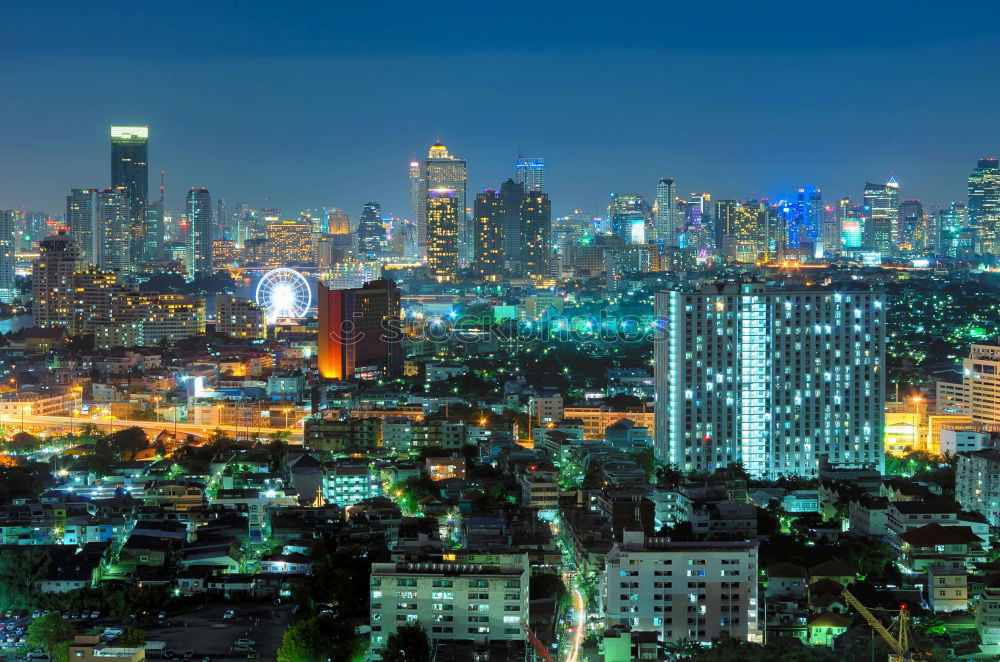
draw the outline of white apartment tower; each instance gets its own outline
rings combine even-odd
[[[833,465],[883,467],[885,309],[883,294],[873,291],[840,291],[810,287],[798,289],[774,287],[758,282],[704,284],[698,291],[678,290],[657,293],[655,303],[657,324],[654,342],[656,396],[655,409],[655,448],[658,460],[677,465],[683,472],[708,471],[740,462],[754,478],[775,478],[781,475],[816,475],[820,456],[826,455]]]
[[[607,628],[620,625],[634,632],[656,632],[662,641],[690,640],[706,643],[725,634],[737,640],[758,641],[758,541],[671,542],[669,538],[645,538],[641,532],[625,531],[622,542],[615,544],[606,556],[605,571],[601,588]]]

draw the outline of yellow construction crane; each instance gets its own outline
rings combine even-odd
[[[899,613],[899,629],[898,636],[893,636],[871,612],[845,587],[842,593],[846,600],[868,623],[880,636],[890,648],[889,662],[912,662],[913,654],[910,649],[908,627],[909,614],[905,604],[901,606]]]

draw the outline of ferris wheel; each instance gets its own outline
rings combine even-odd
[[[305,316],[311,304],[311,292],[309,284],[305,277],[299,272],[288,268],[277,268],[268,272],[262,277],[257,286],[255,300],[257,304],[265,308],[268,320],[275,320],[281,318],[300,318]]]

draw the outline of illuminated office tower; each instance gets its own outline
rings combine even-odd
[[[427,200],[427,252],[429,273],[439,281],[449,281],[457,278],[458,261],[459,210],[456,190],[448,188],[439,188],[428,191]]]
[[[922,203],[918,200],[906,200],[899,203],[899,219],[900,229],[899,246],[913,252],[921,252],[925,249],[927,240],[927,226]]]
[[[117,270],[124,273],[132,270],[131,249],[132,242],[129,200],[125,188],[107,188],[97,194],[97,231],[98,229],[96,264],[105,269]]]
[[[111,126],[111,188],[123,188],[128,203],[129,225],[132,239],[130,243],[130,262],[135,263],[145,260],[146,240],[148,230],[146,214],[148,199],[148,126]]]
[[[773,479],[781,475],[816,475],[820,456],[825,456],[836,466],[883,466],[885,295],[870,290],[842,291],[815,288],[783,289],[757,282],[704,284],[700,290],[677,289],[656,294],[655,313],[659,326],[654,342],[655,402],[655,453],[660,461],[678,466],[684,472],[707,471],[741,462],[752,477]]]
[[[676,200],[677,214],[675,235],[677,247],[698,253],[715,245],[712,234],[710,212],[711,206],[711,196],[707,193],[691,193],[688,200]]]
[[[668,246],[678,246],[678,205],[675,181],[671,178],[661,178],[657,184],[656,193],[656,207],[654,228],[655,232],[655,239]]]
[[[868,244],[866,248],[879,252],[886,256],[895,252],[900,238],[899,215],[899,184],[891,177],[886,184],[878,184],[866,182],[864,189],[864,204],[867,212],[868,222],[865,227],[868,234]]]
[[[312,262],[314,258],[311,223],[299,221],[285,220],[269,223],[266,227],[268,262],[271,266],[283,266],[293,263],[305,263]]]
[[[519,155],[515,165],[515,181],[523,186],[526,192],[535,191],[544,191],[545,175],[545,162],[543,158],[531,157],[527,157]]]
[[[211,197],[207,188],[203,187],[199,188],[191,187],[187,194],[185,204],[185,211],[190,224],[187,237],[186,266],[188,279],[192,280],[198,277],[211,276],[213,272],[212,251],[212,210]]]
[[[35,326],[44,327],[71,327],[74,317],[74,273],[82,267],[82,257],[78,242],[64,232],[46,238],[39,243],[40,253],[32,268],[32,313]]]
[[[468,243],[468,252],[471,259],[472,249],[471,232],[465,232],[468,225],[466,221],[466,161],[450,155],[447,149],[440,141],[436,141],[430,148],[426,159],[421,162],[419,186],[420,200],[417,220],[419,245],[422,254],[429,254],[429,219],[431,192],[437,189],[451,189],[454,193],[453,198],[457,213],[456,220],[458,235],[458,250],[464,250]]]
[[[360,256],[362,260],[370,261],[379,259],[385,253],[386,239],[385,229],[382,223],[380,203],[368,202],[364,204],[358,227],[358,240]]]
[[[474,203],[474,217],[476,240],[474,268],[478,277],[484,280],[497,280],[504,272],[504,247],[503,206],[500,194],[492,189],[487,189],[476,196]]]
[[[9,303],[13,300],[16,292],[15,283],[15,269],[16,265],[15,252],[16,230],[13,210],[0,210],[0,302]]]
[[[97,189],[73,188],[66,199],[66,223],[73,238],[78,243],[83,262],[91,264],[95,264],[95,246],[97,234],[95,230],[96,222],[96,199]]]
[[[967,216],[965,203],[952,201],[949,205],[941,209],[939,213],[938,229],[939,233],[938,244],[938,249],[941,254],[951,257],[957,257],[962,237],[962,233],[967,230]]]
[[[798,189],[798,202],[804,234],[800,239],[812,243],[821,239],[822,201],[821,189],[815,186],[809,186]]]
[[[985,254],[1000,254],[1000,165],[996,158],[979,159],[977,166],[968,177],[968,203],[967,210],[968,226],[977,236],[976,241],[981,252]]]
[[[733,236],[736,220],[736,213],[740,205],[740,201],[727,199],[725,200],[717,200],[715,204],[714,230],[717,253],[721,256],[726,256],[725,247],[728,239]]]
[[[327,215],[327,233],[336,235],[347,234],[350,232],[350,218],[341,208],[328,210]]]
[[[394,374],[400,366],[402,337],[397,327],[400,317],[400,291],[393,280],[379,279],[364,283],[360,288],[332,289],[322,282],[318,286],[318,368],[321,376],[328,379],[372,379],[381,374]]]
[[[525,194],[521,207],[521,219],[522,223],[521,240],[521,253],[524,275],[535,278],[547,277],[549,273],[549,261],[551,249],[551,205],[548,195],[538,190],[533,190]]]
[[[611,233],[619,237],[627,244],[639,244],[646,243],[646,229],[651,223],[651,211],[647,202],[642,196],[635,194],[617,194],[612,194],[608,210]]]
[[[863,245],[865,221],[865,217],[844,217],[841,221],[840,246],[840,251],[856,251],[862,249]]]

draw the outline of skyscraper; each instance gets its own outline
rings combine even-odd
[[[129,258],[131,262],[136,263],[144,259],[148,229],[146,215],[148,199],[148,126],[111,126],[111,188],[124,188],[128,207],[128,219],[131,237]]]
[[[523,185],[511,179],[508,179],[501,184],[500,192],[502,221],[503,257],[505,268],[518,276],[522,271],[522,229],[521,208],[526,192]]]
[[[661,178],[656,188],[656,213],[654,226],[656,239],[668,246],[677,246],[679,225],[676,186],[672,178]]]
[[[97,189],[73,188],[66,199],[66,223],[73,238],[78,244],[83,263],[96,264],[95,256],[97,252],[95,244],[98,235],[95,231],[96,225],[96,199]]]
[[[400,292],[394,281],[381,279],[363,283],[363,287],[350,289],[331,289],[321,281],[318,291],[318,368],[323,378],[343,380],[356,378],[371,379],[380,374],[393,373],[398,369],[401,358],[401,336],[396,324],[400,318]]]
[[[899,210],[899,223],[900,229],[899,244],[901,248],[905,248],[912,252],[921,252],[926,248],[927,234],[927,226],[925,219],[923,205],[918,199],[900,201]]]
[[[211,197],[207,188],[203,187],[199,188],[191,187],[186,195],[185,204],[185,211],[190,224],[187,239],[187,247],[186,266],[188,279],[192,280],[198,277],[209,276],[213,274],[212,251],[212,210]]]
[[[551,205],[548,195],[536,189],[526,193],[521,206],[521,218],[522,222],[521,237],[521,254],[524,274],[529,277],[540,278],[549,276],[549,261],[551,250]]]
[[[422,170],[420,162],[414,157],[410,162],[408,170],[409,190],[410,215],[408,220],[416,225],[421,215],[421,209],[424,203],[425,189],[422,185]]]
[[[504,247],[503,206],[500,194],[492,189],[487,189],[476,196],[474,204],[474,217],[476,240],[474,268],[478,276],[484,280],[495,280],[503,274],[504,266]]]
[[[938,249],[941,253],[950,257],[958,257],[963,232],[967,227],[967,211],[964,203],[952,201],[949,205],[940,210],[938,224],[939,228]]]
[[[426,222],[428,267],[430,275],[440,281],[456,280],[458,268],[458,247],[459,225],[458,193],[452,188],[436,188],[428,191],[426,208],[427,212]]]
[[[7,303],[12,301],[16,292],[15,287],[15,223],[13,210],[0,210],[0,302]]]
[[[677,289],[656,294],[655,306],[658,334],[654,341],[656,400],[655,450],[658,460],[676,465],[683,471],[707,471],[741,462],[752,477],[773,479],[781,475],[816,475],[820,456],[826,456],[833,465],[883,467],[885,309],[883,293],[868,290],[846,291],[811,288],[774,288],[758,282],[704,284],[700,290]]]
[[[545,163],[544,158],[530,157],[519,155],[515,165],[515,181],[523,186],[526,192],[535,191],[544,191],[545,175]]]
[[[626,244],[635,243],[641,244],[646,242],[646,228],[649,224],[651,213],[648,204],[642,196],[635,194],[620,194],[614,193],[611,197],[608,211],[611,233],[620,237]]]
[[[124,273],[132,271],[134,263],[131,258],[131,248],[132,242],[130,213],[131,209],[125,187],[105,189],[97,194],[97,254],[95,258],[96,264],[105,269],[117,270]]]
[[[976,233],[979,250],[985,254],[1000,254],[1000,165],[996,158],[979,159],[977,166],[968,177],[968,203],[967,207],[968,225]]]
[[[868,239],[866,248],[880,252],[884,255],[890,255],[895,251],[900,239],[899,214],[899,184],[892,177],[886,184],[878,184],[866,182],[864,189],[864,204],[866,208],[868,219],[866,226],[866,232]]]
[[[428,156],[421,164],[419,185],[420,201],[417,220],[418,230],[418,237],[421,253],[429,255],[428,236],[429,231],[428,224],[429,205],[431,199],[430,192],[437,189],[451,189],[454,193],[453,198],[456,209],[457,238],[458,242],[457,249],[465,249],[467,244],[469,258],[471,258],[472,250],[471,232],[466,232],[466,180],[467,176],[465,160],[450,155],[447,149],[440,141],[436,141],[429,149]]]
[[[822,205],[822,194],[820,188],[815,186],[809,186],[798,189],[798,202],[800,209],[800,216],[804,231],[804,236],[800,236],[800,241],[804,240],[813,243],[821,239]]]
[[[75,239],[63,233],[44,238],[40,243],[40,255],[33,265],[32,272],[32,310],[34,325],[41,327],[57,327],[70,328],[74,320],[74,273],[82,267],[80,246]]]
[[[380,203],[368,202],[364,204],[358,227],[358,242],[361,259],[371,261],[382,257],[385,251],[386,239],[385,229],[382,223]]]

